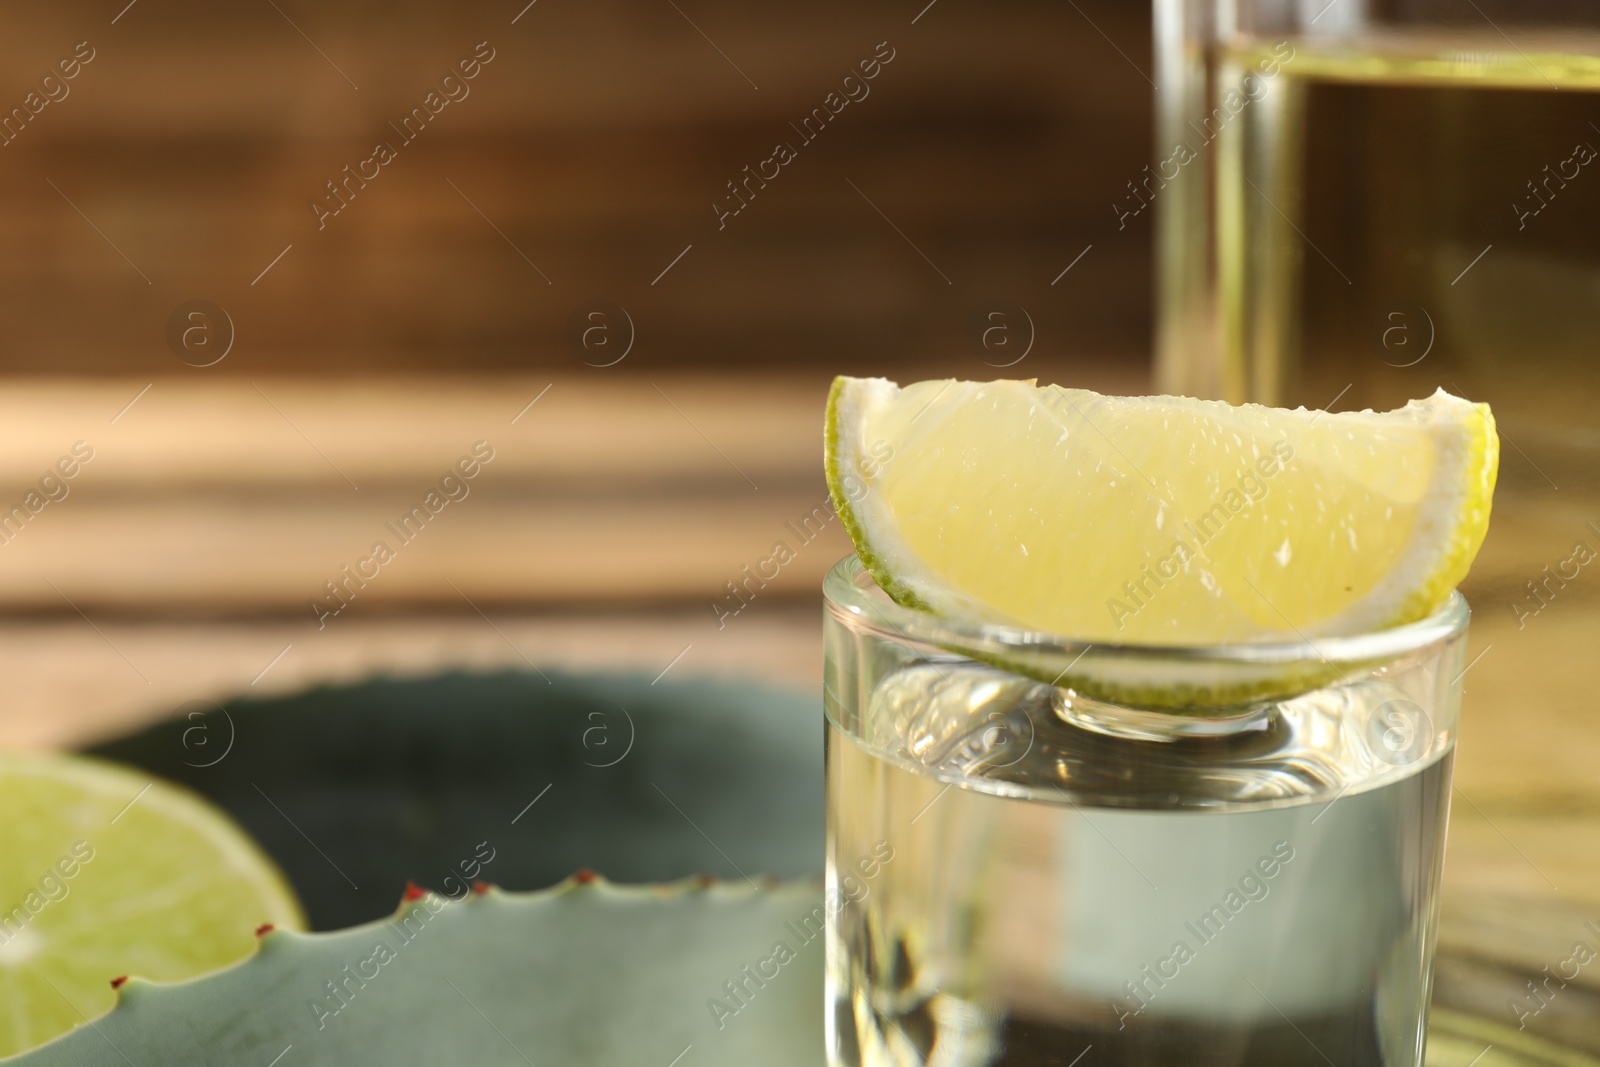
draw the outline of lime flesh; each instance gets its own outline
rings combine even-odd
[[[194,794],[131,769],[67,755],[0,755],[0,893],[0,1057],[32,1047],[108,1010],[117,998],[110,980],[127,974],[160,981],[186,979],[230,964],[252,953],[259,924],[304,928],[300,907],[279,871],[228,817]]]
[[[1499,442],[1489,408],[1441,392],[1392,412],[1312,412],[1169,397],[1122,398],[1022,381],[928,381],[902,387],[885,380],[840,377],[828,404],[825,450],[829,490],[863,562],[882,588],[900,603],[955,618],[1011,625],[1096,643],[1168,646],[1299,640],[1385,628],[1422,618],[1439,607],[1465,574],[1487,532]]]

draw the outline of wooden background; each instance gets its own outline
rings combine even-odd
[[[91,44],[96,58],[0,154],[0,369],[23,373],[186,374],[163,340],[168,314],[191,297],[215,301],[234,320],[234,350],[205,376],[584,369],[568,338],[570,320],[601,298],[628,309],[639,340],[619,374],[699,366],[738,376],[814,367],[867,369],[966,366],[985,355],[970,321],[992,303],[1024,306],[1038,327],[1037,360],[1072,350],[1143,363],[1148,345],[1151,282],[1149,214],[1119,232],[1111,206],[1149,160],[1151,100],[1148,5],[1086,0],[1078,7],[1025,2],[742,4],[721,0],[624,0],[515,2],[208,5],[180,0],[101,1],[13,8],[0,41],[0,106],[14,107],[77,41]],[[460,61],[486,40],[496,58],[322,230],[309,204],[347,164],[354,166]],[[883,42],[895,57],[811,144],[791,130]],[[720,231],[711,205],[781,140],[795,141],[800,156]],[[1050,282],[1091,243],[1094,248],[1059,285]]]

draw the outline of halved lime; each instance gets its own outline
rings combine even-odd
[[[925,381],[902,388],[888,380],[839,377],[830,394],[826,426],[827,478],[835,505],[869,573],[895,601],[949,617],[1015,626],[1100,644],[1169,646],[1304,640],[1385,628],[1423,618],[1440,606],[1465,574],[1487,532],[1499,445],[1490,408],[1442,392],[1387,413],[1290,410],[1171,397],[1122,398],[1024,381]]]
[[[253,951],[259,924],[303,928],[300,907],[280,872],[227,816],[194,794],[131,769],[71,756],[0,754],[0,969],[0,1056],[36,1045],[108,1010],[116,998],[110,980],[127,974],[164,982],[192,977],[237,961]]]

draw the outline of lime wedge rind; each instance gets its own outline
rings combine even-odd
[[[850,491],[853,484],[849,479],[859,477],[865,460],[857,451],[858,437],[853,434],[840,434],[841,410],[845,415],[845,423],[851,422],[853,399],[847,395],[847,388],[853,380],[840,375],[832,382],[825,414],[824,461],[825,475],[832,504],[854,546],[860,562],[881,589],[897,603],[908,608],[932,612],[934,607],[923,599],[910,584],[900,580],[875,550],[866,535],[856,509],[858,500],[871,498],[869,493],[863,497]],[[868,388],[876,388],[879,380],[867,380]]]
[[[1387,580],[1361,603],[1327,621],[1323,629],[1330,633],[1355,632],[1397,625],[1427,616],[1446,599],[1466,575],[1487,534],[1499,460],[1499,438],[1493,413],[1487,404],[1472,404],[1473,417],[1454,425],[1445,424],[1443,413],[1434,413],[1440,466],[1460,472],[1460,478],[1438,480],[1431,488],[1431,498],[1422,510],[1429,516],[1450,516],[1454,519],[1441,539],[1430,539],[1426,528],[1413,537],[1406,555],[1391,572]],[[1424,573],[1424,580],[1404,583],[1405,574]],[[1426,402],[1413,401],[1403,411]]]
[[[855,554],[840,561],[824,580],[828,601],[892,638],[940,649],[1119,706],[1203,717],[1236,711],[1240,706],[1292,698],[1336,682],[1353,682],[1381,666],[1408,655],[1420,654],[1464,632],[1469,611],[1465,598],[1454,592],[1434,614],[1407,624],[1356,637],[1212,647],[1172,647],[1078,643],[1054,635],[983,622],[956,620],[890,601]]]

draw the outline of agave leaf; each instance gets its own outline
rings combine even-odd
[[[196,702],[169,719],[91,749],[89,754],[138,766],[195,790],[226,810],[274,857],[296,888],[314,930],[337,930],[386,916],[408,880],[450,893],[455,883],[480,877],[518,891],[548,887],[586,866],[625,883],[666,882],[700,873],[800,878],[820,874],[823,866],[823,764],[817,696],[752,680],[551,671],[454,672],[419,678],[378,678],[272,698],[242,696],[214,704]],[[479,843],[496,858],[479,872],[471,860]]]
[[[232,968],[180,984],[127,981],[113,1011],[38,1049],[3,1062],[14,1067],[181,1067],[217,1064],[304,1067],[380,1064],[389,1067],[488,1064],[587,1067],[596,1065],[817,1067],[822,1061],[822,893],[815,883],[790,883],[764,888],[736,883],[627,887],[571,880],[549,890],[519,895],[492,890],[452,902],[433,893],[403,904],[391,919],[332,933],[268,932],[254,955]]]

